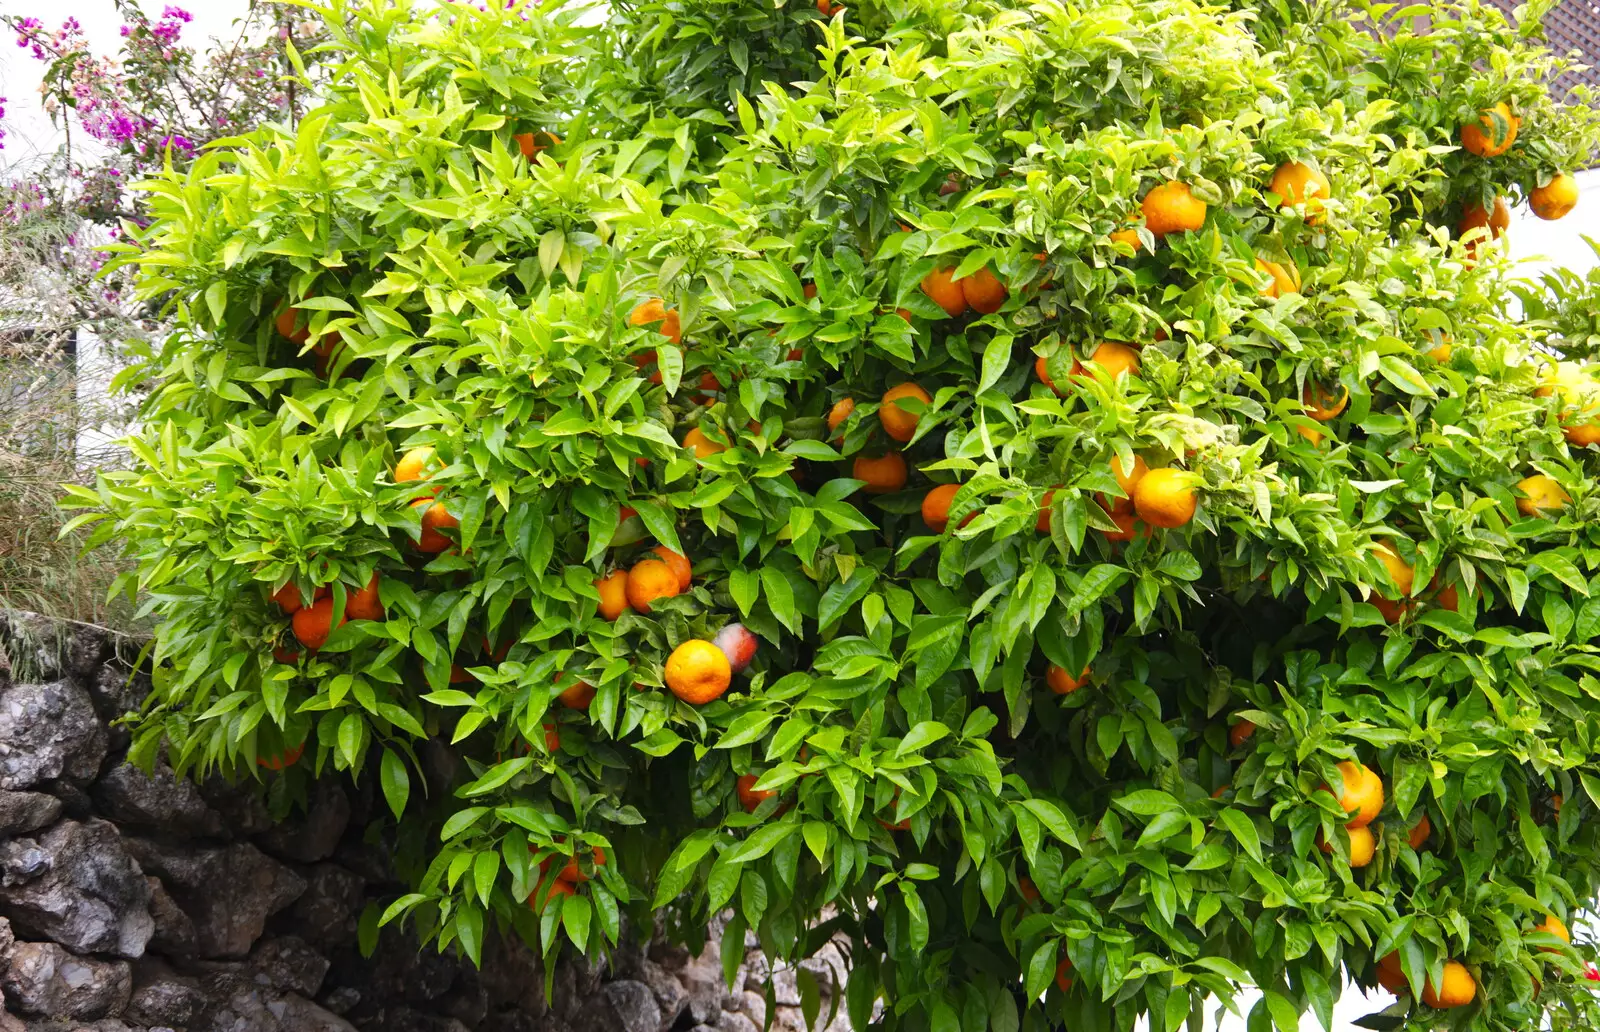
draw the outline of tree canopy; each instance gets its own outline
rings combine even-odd
[[[1564,61],[1539,44],[1537,2],[1514,23],[1479,2],[1201,4],[1187,0],[774,5],[753,0],[438,7],[401,0],[301,4],[325,20],[306,116],[225,140],[143,184],[150,214],[112,264],[138,268],[144,297],[168,302],[179,329],[126,377],[151,388],[132,468],[72,494],[97,541],[121,541],[138,566],[121,585],[160,620],[152,698],[135,731],[136,758],[263,780],[280,807],[335,770],[380,782],[394,815],[381,834],[416,888],[384,913],[476,958],[486,935],[509,929],[546,951],[606,951],[627,924],[696,943],[724,907],[777,958],[800,959],[837,934],[853,943],[846,1005],[856,1027],[957,1032],[1201,1027],[1205,1001],[1261,986],[1251,1030],[1326,1024],[1346,980],[1398,990],[1389,1028],[1595,1028],[1600,1013],[1566,929],[1599,890],[1600,540],[1593,531],[1600,404],[1576,281],[1516,304],[1500,243],[1509,202],[1556,214],[1600,133],[1593,97],[1550,94]]]

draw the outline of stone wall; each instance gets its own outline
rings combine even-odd
[[[386,849],[368,842],[369,823],[381,817],[381,802],[350,782],[320,781],[307,810],[275,825],[252,788],[179,780],[164,766],[151,777],[123,762],[128,736],[111,722],[141,702],[149,683],[124,665],[138,647],[98,628],[55,624],[29,614],[0,614],[0,1032],[752,1032],[769,1026],[787,1032],[805,1032],[794,970],[771,972],[751,940],[731,993],[722,979],[716,935],[698,958],[659,942],[627,945],[601,962],[563,961],[547,1003],[540,959],[519,941],[489,942],[481,970],[455,955],[421,947],[401,929],[384,929],[370,958],[358,949],[357,921],[369,902],[382,905],[403,891],[388,868]],[[843,975],[843,957],[831,946],[810,963],[824,988]],[[830,1032],[848,1029],[841,1013]]]

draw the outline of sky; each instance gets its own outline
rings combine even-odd
[[[1600,170],[1578,174],[1582,193],[1576,211],[1558,223],[1538,221],[1525,207],[1514,209],[1510,234],[1512,257],[1537,260],[1526,270],[1532,275],[1552,265],[1564,265],[1580,272],[1596,265],[1595,255],[1582,240],[1583,232],[1600,239]],[[37,91],[43,66],[8,38],[0,38],[0,96],[6,96],[5,149],[0,155],[0,168],[19,159],[55,150],[61,140],[40,105]],[[0,0],[0,13],[38,16],[51,28],[70,16],[78,18],[96,54],[113,52],[118,44],[120,23],[110,0]],[[194,17],[183,37],[189,41],[228,37],[247,8],[246,0],[177,0]],[[1336,1007],[1334,1032],[1359,1032],[1350,1021],[1392,1002],[1386,993],[1379,993],[1368,1002],[1352,986]],[[1243,1022],[1229,1017],[1219,1027],[1219,1032],[1243,1032]],[[158,16],[168,0],[147,0],[141,5],[153,16]],[[1254,996],[1242,998],[1241,1007],[1247,1014]]]

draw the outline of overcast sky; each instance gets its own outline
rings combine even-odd
[[[61,140],[41,108],[37,91],[43,66],[8,38],[0,38],[0,96],[6,96],[5,149],[0,155],[0,166],[56,149]],[[1582,191],[1578,209],[1559,223],[1543,223],[1522,207],[1514,211],[1511,232],[1513,256],[1529,258],[1544,257],[1581,271],[1595,264],[1595,256],[1579,237],[1582,231],[1600,237],[1600,173],[1590,172],[1579,175]],[[51,29],[73,16],[82,24],[96,54],[113,53],[118,45],[121,21],[115,14],[111,0],[0,0],[0,13],[40,16]],[[195,19],[184,29],[187,41],[231,37],[247,6],[245,0],[177,0]],[[1382,992],[1370,1004],[1351,988],[1336,1010],[1335,1032],[1358,1032],[1348,1021],[1387,1004],[1391,999]],[[167,0],[143,0],[143,8],[158,17]],[[1244,1024],[1229,1018],[1221,1027],[1224,1032],[1238,1032]],[[1307,1018],[1307,1030],[1316,1023]]]

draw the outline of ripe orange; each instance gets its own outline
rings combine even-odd
[[[831,19],[836,14],[845,11],[846,7],[843,5],[832,4],[829,0],[816,0],[816,8],[823,17]]]
[[[1364,828],[1376,818],[1384,803],[1384,788],[1381,778],[1372,770],[1357,762],[1351,761],[1342,761],[1337,766],[1343,782],[1342,792],[1337,796],[1340,807],[1349,817],[1346,827],[1350,829]],[[1322,789],[1331,793],[1332,789],[1325,783]]]
[[[1133,228],[1126,228],[1113,231],[1108,236],[1108,241],[1113,244],[1125,244],[1137,252],[1141,247],[1141,241],[1137,230]]]
[[[1134,504],[1132,498],[1136,486],[1150,472],[1142,456],[1134,455],[1131,469],[1124,469],[1120,459],[1114,455],[1110,462],[1111,470],[1124,497],[1099,496],[1102,507],[1112,514],[1132,512]]]
[[[1123,372],[1133,377],[1139,374],[1140,366],[1138,351],[1125,343],[1113,341],[1104,341],[1099,344],[1087,360],[1087,364],[1097,366],[1109,377],[1116,380]],[[1071,375],[1076,378],[1088,375],[1084,363],[1075,361]]]
[[[441,531],[459,527],[459,520],[450,514],[444,503],[429,497],[413,500],[410,507],[424,509],[421,519],[421,531],[417,544],[419,550],[428,553],[439,553],[452,546],[453,542]]]
[[[1069,957],[1063,952],[1057,967],[1055,977],[1055,983],[1058,989],[1063,992],[1069,992],[1073,983],[1073,979],[1069,973],[1072,969],[1072,964]]]
[[[1438,364],[1445,364],[1449,362],[1453,354],[1453,346],[1449,334],[1440,334],[1436,338],[1432,337],[1429,339],[1437,339],[1438,343],[1426,353]]]
[[[292,629],[295,636],[303,645],[310,649],[318,649],[324,645],[331,633],[334,602],[331,597],[316,602],[310,607],[300,609],[292,617]],[[349,620],[347,615],[340,625]]]
[[[1457,961],[1451,960],[1445,964],[1442,974],[1442,986],[1436,987],[1431,982],[1424,986],[1422,1000],[1427,1006],[1437,1009],[1447,1009],[1466,1005],[1472,1002],[1476,994],[1476,982],[1466,967]]]
[[[836,431],[849,417],[854,411],[855,403],[852,397],[846,397],[833,405],[827,416],[827,424],[830,432]]]
[[[1572,211],[1579,199],[1578,185],[1575,179],[1567,173],[1559,173],[1547,183],[1532,190],[1529,195],[1529,205],[1536,216],[1544,220],[1559,220]]]
[[[1367,866],[1374,859],[1376,845],[1374,836],[1370,828],[1362,827],[1346,828],[1349,839],[1349,865],[1353,868],[1361,868]],[[1331,854],[1335,851],[1332,842],[1324,839],[1319,831],[1319,848],[1325,854]]]
[[[1037,532],[1042,533],[1050,533],[1051,508],[1055,491],[1053,489],[1046,492],[1041,502],[1041,506],[1036,524]]]
[[[681,700],[696,705],[711,702],[725,693],[731,681],[731,666],[726,655],[713,643],[698,639],[692,639],[678,646],[670,655],[665,666],[664,677],[667,688]]]
[[[1379,559],[1403,596],[1409,597],[1412,593],[1414,578],[1414,571],[1389,544],[1379,544],[1377,554]]]
[[[679,314],[676,309],[667,309],[661,298],[651,298],[636,306],[629,315],[629,323],[633,326],[642,326],[661,323],[657,331],[670,339],[673,344],[681,344],[681,336]]]
[[[1490,108],[1481,110],[1476,121],[1462,126],[1460,133],[1463,147],[1469,152],[1480,157],[1494,157],[1505,153],[1515,141],[1520,125],[1520,119],[1512,113],[1508,104],[1501,102]]]
[[[1577,424],[1563,427],[1563,435],[1569,443],[1579,447],[1586,447],[1600,442],[1600,423],[1590,422],[1591,423]]]
[[[585,682],[578,680],[559,692],[557,697],[562,704],[568,708],[575,709],[587,709],[595,696],[596,692],[594,687]],[[563,673],[558,673],[553,682],[559,685],[563,677]]]
[[[677,576],[680,593],[688,591],[692,583],[692,568],[688,558],[662,545],[658,545],[650,550],[670,567]]]
[[[1187,524],[1194,517],[1197,507],[1197,495],[1190,483],[1192,475],[1176,469],[1162,468],[1150,471],[1137,483],[1133,495],[1134,506],[1139,518],[1151,526],[1173,529]]]
[[[281,664],[288,665],[293,665],[298,661],[301,654],[299,650],[293,649],[283,645],[279,645],[274,648],[272,654],[275,661]]]
[[[1331,186],[1323,173],[1301,162],[1293,161],[1279,166],[1275,171],[1269,183],[1269,190],[1280,197],[1282,207],[1286,210],[1301,204],[1305,205],[1307,223],[1314,225],[1323,221],[1323,200],[1331,196]]]
[[[636,564],[627,574],[626,596],[629,603],[640,614],[650,613],[650,605],[656,599],[673,597],[680,594],[678,574],[668,564],[657,559],[647,559]]]
[[[1571,943],[1571,935],[1565,923],[1554,915],[1547,915],[1543,923],[1535,927],[1533,931],[1551,934],[1569,944]],[[1541,947],[1542,952],[1560,952],[1556,947]]]
[[[270,597],[270,601],[278,604],[284,613],[292,615],[304,607],[300,592],[295,582],[291,580],[273,593]]]
[[[966,311],[968,304],[964,290],[961,285],[952,279],[953,268],[934,269],[925,276],[920,285],[923,292],[943,308],[949,317],[958,318]]]
[[[563,868],[557,875],[558,879],[575,885],[590,880],[590,875],[584,873],[578,860],[577,854],[573,854],[567,860]],[[591,850],[591,856],[594,866],[599,867],[607,865],[606,855],[602,847],[596,846]],[[541,871],[546,869],[550,861],[548,859],[541,863]]]
[[[1113,513],[1109,516],[1118,529],[1114,531],[1102,532],[1107,540],[1121,542],[1132,541],[1139,529],[1138,521],[1132,513]],[[1143,532],[1148,536],[1149,531],[1146,527]]]
[[[1319,422],[1328,422],[1338,417],[1347,407],[1350,394],[1348,387],[1341,387],[1342,393],[1335,399],[1331,388],[1326,390],[1319,385],[1308,383],[1304,387],[1302,398],[1306,415]]]
[[[554,754],[560,750],[561,744],[558,727],[552,723],[543,723],[541,726],[544,732],[545,744],[549,753]]]
[[[1271,282],[1260,291],[1263,296],[1275,299],[1287,294],[1300,293],[1302,282],[1301,276],[1296,266],[1291,262],[1278,263],[1264,261],[1258,257],[1254,262],[1257,270],[1271,277]]]
[[[385,615],[379,596],[378,586],[379,582],[379,575],[375,570],[366,586],[355,591],[347,596],[345,611],[347,619],[381,621]]]
[[[517,142],[519,150],[523,157],[531,162],[537,154],[546,149],[560,144],[563,140],[554,133],[540,131],[516,134],[513,138]]]
[[[767,799],[774,797],[777,793],[771,790],[756,790],[752,787],[759,781],[758,775],[746,774],[738,777],[736,788],[738,798],[741,805],[747,812],[753,812]]]
[[[1408,843],[1413,850],[1420,850],[1426,843],[1431,835],[1431,821],[1425,812],[1419,820],[1410,830],[1407,837]]]
[[[727,450],[726,446],[711,439],[697,426],[689,429],[683,440],[683,446],[693,450],[697,459],[704,459]]]
[[[293,307],[288,307],[277,316],[274,323],[276,331],[282,336],[297,344],[302,344],[309,339],[309,329],[304,326],[296,328],[297,319],[300,314],[299,310]]]
[[[1516,502],[1517,510],[1527,517],[1536,517],[1549,510],[1558,510],[1571,502],[1571,498],[1553,478],[1542,474],[1524,478],[1515,485],[1515,490],[1519,496]]]
[[[1469,231],[1476,229],[1487,229],[1492,239],[1499,239],[1509,227],[1510,223],[1509,209],[1503,196],[1496,196],[1491,211],[1486,211],[1480,202],[1472,201],[1463,207],[1461,218],[1458,224],[1458,236],[1465,237]]]
[[[302,757],[305,748],[304,743],[296,745],[280,754],[268,757],[258,757],[256,761],[258,766],[271,771],[281,771],[293,765]]]
[[[1230,726],[1229,741],[1231,747],[1237,748],[1254,734],[1258,726],[1248,720],[1242,719]]]
[[[1008,296],[1008,289],[988,267],[984,267],[965,278],[959,281],[966,305],[982,314],[991,314],[998,311],[1004,304]]]
[[[1392,951],[1377,962],[1375,969],[1375,978],[1379,985],[1398,995],[1409,990],[1409,985],[1403,973],[1401,962],[1397,951]]]
[[[576,889],[573,884],[556,877],[540,885],[528,899],[529,908],[539,913],[553,904],[560,907],[562,898],[576,895]]]
[[[1056,386],[1053,380],[1048,373],[1046,356],[1038,356],[1034,367],[1037,378],[1052,391],[1058,395],[1062,393]]]
[[[430,446],[421,446],[409,450],[396,465],[393,472],[393,481],[398,484],[428,479],[430,474],[429,467],[434,463],[435,449]]]
[[[1206,203],[1194,197],[1188,185],[1177,181],[1168,181],[1157,186],[1148,192],[1142,202],[1142,209],[1146,226],[1158,240],[1172,233],[1198,230],[1203,225],[1207,210]]]
[[[925,495],[921,505],[921,517],[926,526],[935,534],[942,534],[947,525],[950,506],[954,496],[958,493],[960,484],[942,484],[934,487]]]
[[[609,621],[616,621],[628,605],[627,591],[629,580],[628,571],[621,569],[617,569],[607,576],[596,580],[595,585],[601,595],[597,610],[600,616]]]
[[[914,414],[896,404],[899,399],[915,398],[925,406],[930,405],[932,400],[927,391],[914,382],[906,382],[891,388],[882,397],[878,414],[885,433],[893,439],[902,443],[910,441],[915,434],[921,414]]]
[[[1073,677],[1067,670],[1053,664],[1047,669],[1046,680],[1047,684],[1051,691],[1058,695],[1065,695],[1070,694],[1078,690],[1088,683],[1091,673],[1091,668],[1086,666],[1078,677]]]
[[[871,458],[863,455],[856,458],[852,470],[852,478],[866,482],[863,490],[870,494],[887,494],[901,490],[907,482],[908,473],[904,458],[898,452],[889,452],[879,458]]]

